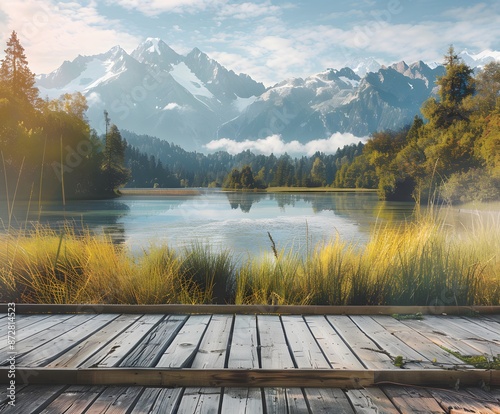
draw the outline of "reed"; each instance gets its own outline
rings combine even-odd
[[[346,242],[339,236],[310,248],[303,254],[297,249],[281,250],[272,242],[273,249],[259,257],[250,257],[238,264],[229,249],[219,251],[198,242],[175,252],[167,246],[152,246],[140,256],[134,256],[123,246],[114,245],[109,238],[85,232],[76,233],[69,224],[61,232],[38,226],[30,230],[10,231],[0,236],[0,300],[39,303],[129,303],[133,304],[192,303],[375,305],[383,304],[404,305],[500,305],[500,215],[477,216],[468,230],[445,225],[443,218],[440,214],[423,214],[414,222],[408,222],[398,227],[376,226],[367,244],[361,245]]]

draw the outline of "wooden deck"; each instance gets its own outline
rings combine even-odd
[[[415,313],[415,308],[364,308],[245,307],[245,312],[232,313],[237,308],[221,306],[197,307],[48,307],[18,306],[15,325],[16,407],[9,406],[6,392],[0,393],[0,412],[13,413],[231,413],[500,413],[500,370],[475,369],[460,359],[459,355],[500,357],[500,309],[480,309],[480,314],[464,308],[447,308],[445,313],[424,309],[423,320],[396,320],[390,313]],[[1,382],[7,383],[8,360],[12,355],[4,336],[0,344]],[[3,332],[7,332],[7,317],[1,316],[0,323]]]

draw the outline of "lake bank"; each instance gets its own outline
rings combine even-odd
[[[395,227],[380,226],[371,231],[366,244],[362,245],[347,241],[340,236],[329,241],[308,245],[304,256],[297,249],[276,247],[271,236],[267,239],[269,246],[265,255],[250,255],[239,263],[230,247],[222,250],[206,244],[194,243],[177,251],[165,244],[144,249],[140,255],[132,255],[129,250],[112,243],[108,237],[74,233],[69,227],[62,232],[39,228],[27,235],[22,233],[0,236],[0,290],[3,302],[60,303],[117,303],[140,304],[173,303],[204,303],[330,305],[410,305],[436,306],[453,305],[498,305],[500,301],[500,224],[485,223],[461,234],[434,217],[426,216],[414,222]]]

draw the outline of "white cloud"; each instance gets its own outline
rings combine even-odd
[[[163,110],[170,111],[172,110],[183,111],[187,110],[189,108],[186,106],[180,105],[174,102],[170,102],[172,103],[168,103],[163,109]]]
[[[303,144],[295,140],[290,142],[284,142],[280,135],[272,135],[262,139],[252,140],[245,140],[240,142],[226,138],[211,141],[203,147],[210,151],[217,151],[221,150],[226,151],[231,154],[237,154],[249,150],[255,153],[268,155],[272,153],[276,155],[286,153],[293,155],[306,155],[311,156],[318,151],[325,153],[335,153],[337,149],[348,145],[366,141],[368,137],[357,137],[349,133],[334,133],[330,138],[313,140]]]
[[[270,1],[267,1],[263,3],[253,3],[249,2],[239,3],[227,4],[220,8],[218,15],[219,19],[232,18],[241,20],[245,20],[253,18],[276,14],[280,12],[281,8],[277,6],[271,4]]]
[[[109,2],[119,5],[125,9],[138,11],[148,16],[156,16],[166,12],[183,13],[183,12],[194,13],[207,10],[224,4],[229,0],[109,0]]]
[[[46,73],[55,69],[65,60],[72,59],[79,55],[102,53],[119,44],[124,48],[130,50],[138,45],[140,38],[127,33],[126,28],[118,21],[108,19],[98,13],[96,1],[64,3],[53,0],[25,0],[21,2],[3,2],[0,6],[1,12],[7,16],[7,30],[0,32],[0,40],[4,45],[12,30],[16,30],[21,43],[25,49],[30,67],[35,73]],[[100,50],[95,49],[98,44]]]

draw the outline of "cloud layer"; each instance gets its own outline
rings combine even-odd
[[[4,45],[14,29],[17,33],[19,38],[25,49],[30,66],[35,73],[47,73],[57,68],[66,60],[72,60],[79,55],[102,53],[117,45],[130,49],[138,45],[140,38],[127,32],[125,24],[118,20],[106,18],[98,11],[96,1],[70,2],[59,2],[55,0],[23,0],[22,2],[16,1],[3,1],[0,6],[0,15],[4,15],[5,22],[1,22],[0,40]]]
[[[269,86],[286,78],[299,76],[303,77],[323,70],[328,67],[340,68],[362,57],[373,57],[384,65],[403,60],[409,63],[419,60],[440,62],[450,43],[458,50],[468,47],[477,52],[486,49],[500,50],[500,26],[498,22],[500,3],[493,0],[486,0],[472,5],[465,0],[453,0],[408,2],[407,0],[332,2],[317,0],[299,2],[271,0],[249,1],[225,0],[108,0],[101,2],[94,0],[25,0],[21,1],[3,1],[0,5],[0,40],[4,45],[12,30],[17,30],[32,68],[37,73],[46,73],[56,68],[65,60],[72,60],[79,54],[92,54],[101,53],[118,44],[130,52],[143,39],[150,36],[161,37],[178,52],[184,53],[196,46],[235,72],[246,73]]]
[[[212,141],[205,145],[205,148],[210,151],[224,150],[234,155],[247,150],[257,154],[262,154],[269,155],[272,153],[276,155],[287,153],[290,155],[306,155],[311,156],[317,152],[332,154],[336,152],[338,148],[342,148],[346,145],[355,144],[366,141],[368,137],[357,137],[349,133],[336,133],[327,139],[323,139],[313,140],[303,144],[297,141],[285,142],[280,135],[272,135],[262,139],[252,140],[247,140],[239,142],[226,138]]]

